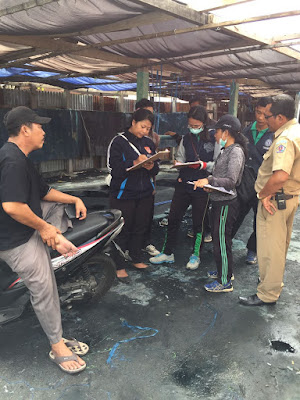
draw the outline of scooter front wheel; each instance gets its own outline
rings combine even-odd
[[[89,274],[95,279],[96,283],[91,289],[89,293],[90,293],[88,300],[92,302],[96,302],[103,297],[106,293],[111,287],[113,283],[116,276],[116,267],[114,261],[108,256],[104,254],[97,254],[92,257],[92,259],[86,264],[86,268],[88,268]]]

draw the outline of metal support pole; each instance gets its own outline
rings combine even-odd
[[[147,98],[148,100],[149,82],[149,75],[148,68],[141,68],[137,70],[137,101],[138,101],[143,98]]]
[[[73,108],[71,106],[71,94],[69,90],[65,89],[65,91],[63,93],[63,106],[65,109],[69,109]]]
[[[38,107],[38,93],[36,87],[34,85],[30,84],[30,108],[35,109],[39,108]]]
[[[66,168],[67,172],[69,175],[73,175],[74,171],[73,164],[73,159],[69,159],[65,161],[67,162]]]
[[[238,105],[239,84],[234,80],[233,80],[231,84],[230,91],[230,99],[228,112],[232,115],[236,117],[237,117]]]
[[[298,92],[295,98],[295,117],[299,123],[300,111],[300,92]]]
[[[117,111],[120,112],[124,113],[125,112],[124,105],[124,92],[119,92],[118,94],[119,96],[117,100]]]
[[[172,97],[171,100],[171,113],[173,113],[177,112],[177,103],[176,98]]]

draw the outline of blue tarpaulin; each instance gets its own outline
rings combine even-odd
[[[115,83],[119,80],[112,80],[102,79],[87,77],[73,77],[69,78],[60,78],[56,80],[60,81],[75,85],[73,87],[90,88],[101,91],[119,91],[132,90],[136,89],[137,85],[136,83]],[[0,78],[4,78],[16,76],[27,76],[39,78],[44,79],[54,77],[61,74],[43,71],[33,71],[27,70],[23,68],[2,68],[0,71]]]
[[[20,75],[23,76],[28,76],[41,78],[45,78],[52,77],[52,76],[59,75],[59,73],[48,72],[44,71],[32,71],[21,68],[4,68],[0,69],[0,78],[3,77],[8,77]]]

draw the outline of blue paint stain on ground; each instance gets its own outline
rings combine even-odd
[[[132,337],[131,338],[118,341],[113,347],[110,352],[106,362],[112,366],[113,367],[112,361],[117,357],[117,351],[121,344],[128,343],[134,340],[140,339],[144,339],[148,338],[153,337],[158,333],[158,330],[153,328],[146,327],[134,326],[128,324],[127,321],[123,320],[122,322],[122,326],[125,327],[129,328],[131,330],[136,333],[140,333],[142,331],[153,331],[153,333],[152,334],[139,336],[139,335]]]

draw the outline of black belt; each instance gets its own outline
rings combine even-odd
[[[299,195],[290,195],[284,194],[284,199],[286,200],[293,199],[291,198],[295,197]],[[272,195],[271,200],[275,200],[275,196],[273,196]]]

